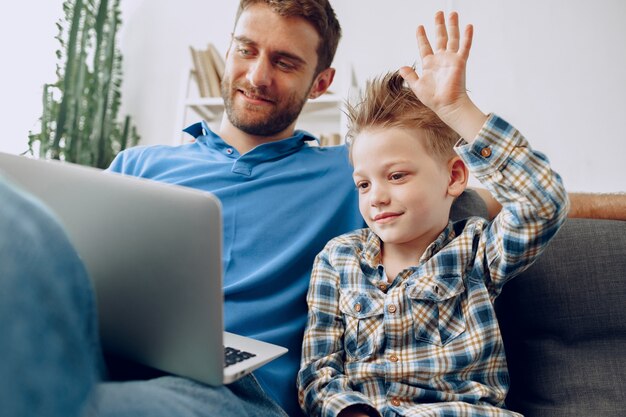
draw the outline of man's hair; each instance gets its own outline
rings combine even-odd
[[[312,24],[319,36],[320,40],[317,50],[318,61],[315,73],[316,75],[325,69],[331,66],[341,35],[341,28],[334,11],[328,0],[240,0],[235,22],[236,25],[238,20],[245,9],[252,5],[260,3],[268,6],[276,13],[284,17],[299,17],[307,21]]]
[[[424,146],[432,156],[445,161],[456,154],[453,149],[459,138],[458,134],[448,126],[429,108],[420,101],[406,84],[399,72],[395,71],[387,73],[368,82],[364,91],[360,96],[356,104],[347,103],[348,129],[346,141],[351,146],[358,135],[365,130],[380,128],[386,129],[396,127],[410,129],[420,129],[425,132]]]

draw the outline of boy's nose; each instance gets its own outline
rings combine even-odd
[[[373,207],[377,207],[389,204],[389,196],[385,188],[380,186],[376,186],[372,185],[370,192],[370,203]]]

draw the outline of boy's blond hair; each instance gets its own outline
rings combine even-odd
[[[458,134],[448,126],[429,108],[420,101],[406,84],[399,72],[395,71],[376,78],[368,82],[364,91],[355,105],[347,103],[348,131],[346,141],[351,147],[359,133],[374,128],[389,128],[396,127],[408,129],[420,129],[426,133],[424,144],[427,150],[433,157],[446,161],[455,155],[453,148],[459,138]]]

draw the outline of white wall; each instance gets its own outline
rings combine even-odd
[[[344,25],[345,35],[340,58],[354,62],[360,79],[402,65],[411,64],[418,56],[413,33],[417,23],[429,23],[427,30],[432,28],[432,17],[438,7],[446,6],[445,10],[459,10],[462,25],[473,22],[475,31],[474,42],[468,65],[468,87],[474,100],[485,111],[497,112],[521,130],[536,148],[546,152],[556,170],[562,174],[567,188],[572,191],[626,191],[626,143],[623,125],[626,120],[626,24],[626,3],[620,0],[577,1],[557,0],[511,0],[433,1],[387,0],[383,2],[368,1],[366,6],[354,8],[354,2],[340,0],[333,2]]]
[[[55,52],[58,48],[58,43],[54,38],[57,34],[55,23],[62,14],[62,0],[23,0],[12,4],[10,11],[4,10],[0,22],[0,80],[2,84],[0,90],[0,151],[12,153],[22,153],[28,149],[28,131],[35,128],[42,109],[41,98],[44,83],[55,82]]]
[[[351,62],[361,85],[368,77],[414,62],[418,58],[414,35],[416,25],[423,22],[432,34],[432,18],[436,10],[459,10],[462,24],[472,22],[476,29],[468,70],[468,87],[473,98],[484,111],[494,111],[509,120],[527,136],[535,147],[547,153],[570,191],[626,191],[626,170],[622,162],[626,154],[626,143],[621,125],[626,118],[626,51],[623,45],[626,34],[626,3],[620,0],[574,1],[507,0],[474,0],[470,2],[458,0],[359,0],[331,0],[344,29],[344,35],[334,65],[342,69]],[[175,142],[183,79],[190,65],[188,45],[201,47],[211,40],[223,53],[227,46],[237,2],[180,0],[176,2],[161,0],[122,0],[123,24],[120,38],[124,60],[123,111],[130,112],[138,126],[144,144]],[[14,5],[15,12],[5,16],[0,35],[3,60],[0,68],[5,85],[0,115],[5,135],[0,140],[0,151],[19,152],[26,148],[26,132],[35,124],[41,108],[39,96],[43,82],[54,80],[54,23],[61,14],[61,0],[42,2],[26,0]]]

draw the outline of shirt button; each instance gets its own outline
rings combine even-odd
[[[382,291],[386,291],[387,289],[387,285],[383,283],[379,284],[379,289]]]
[[[388,312],[391,313],[395,313],[397,311],[397,307],[394,305],[389,305],[388,308]]]
[[[226,151],[226,153],[230,155],[231,154],[233,153],[233,149],[232,148],[228,148]]]
[[[484,158],[488,158],[491,156],[492,152],[490,147],[486,147],[481,149],[480,153]]]
[[[399,358],[395,355],[391,355],[389,359],[391,360],[389,361],[396,363],[394,362],[398,362]]]
[[[398,406],[400,406],[400,400],[399,400],[395,398],[391,400],[391,404],[397,407]]]
[[[362,308],[361,306],[362,305],[358,303],[356,304],[355,304],[354,308],[356,312],[360,312]]]

